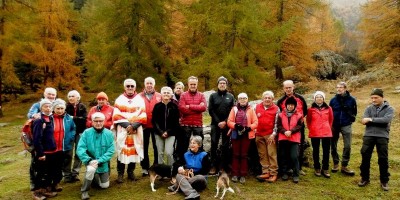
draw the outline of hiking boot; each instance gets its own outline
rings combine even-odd
[[[293,177],[293,181],[294,183],[298,183],[299,182],[299,178],[300,177],[297,176]]]
[[[332,173],[335,173],[339,171],[339,165],[338,164],[334,164],[333,168],[331,170]]]
[[[32,191],[33,199],[36,200],[43,200],[47,198],[42,194],[41,190],[34,190],[36,191]]]
[[[270,174],[268,173],[263,173],[265,174],[258,175],[256,178],[258,181],[263,182],[267,180],[268,178],[269,180]]]
[[[314,171],[315,176],[320,177],[321,175],[321,169],[315,169],[315,173]]]
[[[329,178],[332,176],[330,175],[328,170],[323,170],[322,174],[325,178]]]
[[[213,166],[209,172],[210,175],[215,175],[217,172],[216,168],[214,167]]]
[[[341,171],[343,174],[350,176],[354,176],[355,174],[356,173],[348,168],[349,167],[342,166]]]
[[[128,173],[128,179],[132,181],[135,181],[136,180],[135,177],[134,173]]]
[[[142,177],[148,176],[149,174],[147,169],[142,169]]]
[[[359,183],[358,184],[359,187],[363,187],[369,184],[370,181],[368,180],[361,179]]]
[[[381,183],[381,187],[384,191],[388,191],[389,190],[388,183]]]
[[[186,198],[185,196],[185,200],[195,199],[199,199],[200,195],[200,194],[196,192],[194,193],[190,193]]]
[[[242,184],[244,184],[246,182],[245,177],[240,177],[239,183],[240,182]]]
[[[301,170],[299,170],[299,174],[303,176],[305,176],[306,175],[305,171]]]
[[[57,192],[55,192],[51,191],[51,187],[46,188],[48,189],[42,189],[42,193],[45,197],[50,198],[57,196]]]
[[[83,193],[82,191],[81,198],[82,200],[86,200],[90,198],[89,193],[88,195],[88,191],[84,191]]]
[[[238,177],[237,176],[233,176],[231,180],[236,183],[238,182]]]
[[[176,189],[175,185],[172,185],[168,187],[168,190],[171,192],[175,192],[176,190]]]
[[[57,185],[51,187],[51,191],[56,192],[61,192],[63,190],[63,186],[62,188],[59,184],[55,184]]]
[[[118,174],[117,183],[119,183],[119,184],[124,182],[123,178],[123,174]]]
[[[282,177],[283,182],[284,181],[287,181],[289,178],[288,174],[284,174]]]
[[[276,182],[277,178],[277,175],[272,175],[268,178],[270,179],[267,179],[267,182],[272,183]]]

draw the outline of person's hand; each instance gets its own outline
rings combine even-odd
[[[202,102],[198,105],[203,106],[205,105],[204,102]]]
[[[274,144],[275,144],[275,136],[276,135],[272,134],[268,137],[267,142],[269,145]]]
[[[218,126],[221,130],[222,129],[226,127],[226,122],[224,121],[220,122],[219,121]]]
[[[166,132],[165,131],[162,135],[163,138],[167,138],[168,137],[168,133]]]
[[[292,132],[290,131],[285,131],[285,133],[284,133],[286,137],[291,137]]]
[[[372,118],[363,118],[361,121],[362,124],[365,125],[370,122],[372,122]]]
[[[129,126],[127,126],[126,130],[128,134],[133,134],[133,128],[130,124]]]
[[[46,160],[46,156],[41,156],[43,157],[39,157],[38,160],[43,161],[44,161]]]
[[[187,105],[185,106],[187,110],[188,109],[190,108],[190,105]]]
[[[35,119],[39,119],[40,117],[40,113],[37,113],[31,116],[33,117],[31,118]]]
[[[99,167],[98,166],[98,161],[97,160],[93,160],[89,162],[89,165],[95,168]]]

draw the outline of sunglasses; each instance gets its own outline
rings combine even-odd
[[[126,85],[127,88],[134,88],[136,86],[132,85]]]

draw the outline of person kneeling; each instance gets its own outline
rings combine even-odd
[[[207,180],[205,176],[208,174],[210,167],[210,160],[208,154],[204,151],[199,149],[202,145],[202,138],[199,136],[192,136],[190,140],[189,150],[184,154],[184,163],[174,163],[174,171],[178,172],[177,167],[182,166],[189,171],[193,173],[192,175],[183,173],[181,168],[176,176],[176,183],[168,188],[171,192],[175,192],[180,189],[185,195],[185,199],[196,199],[200,197],[200,194],[197,192],[204,190],[207,186]]]
[[[77,154],[81,160],[86,166],[86,171],[82,187],[81,188],[82,195],[81,196],[82,199],[89,199],[90,197],[88,193],[93,180],[102,188],[104,189],[109,187],[109,163],[114,153],[115,149],[114,138],[112,132],[104,127],[104,123],[105,117],[103,113],[97,112],[92,115],[93,127],[86,129],[83,133],[78,144],[77,150]]]

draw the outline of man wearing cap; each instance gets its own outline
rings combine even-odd
[[[388,183],[390,174],[388,171],[389,166],[388,161],[388,148],[390,127],[392,119],[394,114],[394,110],[384,98],[383,90],[379,88],[374,88],[371,93],[371,97],[372,104],[367,107],[364,113],[361,123],[366,126],[361,151],[362,159],[360,167],[361,174],[361,179],[357,186],[363,187],[367,185],[370,181],[370,162],[374,147],[376,146],[378,156],[378,160],[380,175],[381,188],[385,191],[389,191]]]
[[[140,94],[145,103],[146,108],[147,122],[144,126],[143,134],[144,150],[144,158],[141,162],[142,171],[142,175],[144,176],[148,175],[148,170],[150,166],[150,163],[148,150],[150,139],[152,140],[154,163],[158,163],[158,156],[154,130],[153,128],[152,119],[152,114],[154,107],[154,105],[161,101],[161,95],[160,93],[155,91],[155,79],[151,77],[147,77],[146,79],[145,77],[144,84],[145,88],[144,89]]]
[[[96,112],[91,115],[93,126],[89,128],[84,131],[78,144],[77,153],[79,157],[86,166],[86,171],[85,176],[81,190],[82,194],[80,199],[89,199],[89,195],[88,192],[93,180],[103,189],[109,187],[109,175],[110,169],[108,163],[113,156],[115,150],[114,139],[113,133],[109,129],[104,128],[105,118],[104,114],[100,112]]]
[[[203,139],[203,128],[202,113],[207,110],[207,103],[204,94],[197,90],[198,84],[198,78],[194,76],[190,76],[188,79],[188,85],[189,89],[181,95],[179,102],[179,109],[181,113],[181,125],[183,133],[182,140],[184,141],[179,142],[178,146],[182,146],[182,150],[180,150],[178,157],[182,157],[185,152],[186,152],[189,145],[189,142],[191,135],[200,135]]]
[[[330,170],[334,173],[339,170],[339,161],[340,161],[338,152],[337,147],[338,140],[341,132],[343,139],[343,149],[341,167],[341,171],[343,174],[352,176],[356,173],[348,168],[351,152],[352,128],[352,124],[355,120],[357,113],[357,107],[356,100],[347,90],[347,86],[345,82],[341,82],[336,85],[337,93],[331,100],[329,104],[333,111],[334,117],[332,128],[331,153],[333,161],[334,167]]]
[[[235,101],[233,95],[227,91],[228,80],[222,76],[218,78],[217,83],[218,90],[210,95],[209,100],[208,111],[212,119],[211,124],[211,163],[212,167],[209,174],[214,174],[219,170],[220,164],[224,165],[222,167],[224,171],[228,171],[228,166],[227,153],[229,146],[229,137],[226,135],[229,129],[227,126],[227,119]],[[222,153],[218,156],[217,152],[220,136],[222,136],[222,145],[220,151]]]
[[[135,163],[139,163],[144,159],[143,148],[143,130],[142,125],[146,124],[147,122],[146,108],[144,100],[141,95],[138,95],[136,91],[136,82],[132,79],[126,79],[124,82],[124,86],[125,92],[118,97],[115,101],[113,116],[113,126],[112,130],[116,133],[116,145],[117,159],[118,183],[122,183],[126,164],[128,165],[127,171],[129,180],[135,180],[134,170],[135,168]]]
[[[285,104],[286,100],[290,97],[292,97],[296,100],[297,104],[296,107],[296,111],[304,117],[302,118],[306,117],[308,108],[307,109],[307,104],[303,96],[299,94],[294,92],[295,86],[292,80],[287,80],[283,82],[283,87],[285,94],[284,96],[280,98],[277,102],[277,104],[280,109],[280,111],[282,111],[286,109]],[[304,120],[302,120],[302,124],[301,129],[300,131],[301,135],[299,150],[299,160],[298,158],[299,164],[300,174],[305,176],[305,172],[302,169],[302,167],[304,159],[304,152],[306,143],[305,136],[305,127]],[[279,158],[278,161],[279,163]]]
[[[110,129],[112,124],[112,116],[114,107],[109,104],[108,101],[108,97],[106,93],[102,92],[98,93],[96,98],[97,102],[97,105],[92,107],[89,112],[88,117],[87,115],[86,127],[89,128],[93,125],[91,117],[95,112],[99,112],[103,113],[105,117],[104,124],[104,128]]]

